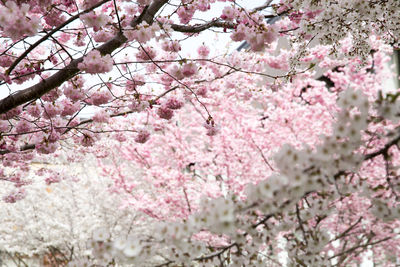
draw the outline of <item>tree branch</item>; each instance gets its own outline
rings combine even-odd
[[[83,57],[74,60],[67,66],[48,78],[43,80],[37,84],[10,95],[0,101],[0,115],[20,105],[38,98],[75,76],[80,71],[77,67],[78,64],[83,61]],[[139,17],[132,21],[131,26],[135,27],[142,22],[145,21],[149,24],[151,24],[155,15],[162,6],[166,4],[169,0],[159,0],[154,2],[145,9]],[[111,53],[127,41],[127,39],[123,34],[119,32],[113,38],[97,48],[96,49],[103,55]]]
[[[270,7],[271,3],[274,1],[272,0],[267,0],[265,4],[260,6],[253,9],[253,12],[260,11],[261,11],[269,7]]]
[[[219,19],[215,19],[205,24],[200,24],[189,26],[191,25],[184,25],[172,24],[171,27],[174,30],[179,32],[192,33],[198,33],[205,30],[210,28],[213,27],[223,28],[232,29],[236,26],[234,25],[236,24],[228,22],[224,22]]]
[[[400,133],[399,135],[394,138],[394,139],[389,142],[385,144],[385,146],[377,151],[371,153],[364,156],[364,160],[367,160],[375,158],[377,156],[381,155],[386,154],[391,147],[399,143],[400,141]]]
[[[12,64],[8,69],[6,72],[7,75],[10,75],[12,71],[29,53],[43,42],[45,41],[55,33],[69,24],[80,17],[80,15],[87,13],[98,7],[111,0],[104,0],[87,9],[79,13],[67,20],[63,23],[49,32],[33,44],[18,57]]]
[[[330,258],[327,259],[330,260],[336,257],[338,257],[342,255],[345,255],[351,253],[355,250],[359,249],[360,248],[364,249],[369,246],[373,246],[388,240],[392,238],[391,237],[387,237],[376,241],[371,243],[369,242],[372,237],[365,243],[363,244],[358,244],[355,246],[330,257]]]

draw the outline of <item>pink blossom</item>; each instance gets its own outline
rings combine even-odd
[[[269,25],[265,31],[263,33],[263,38],[265,43],[270,44],[275,41],[278,37],[278,32],[277,27],[273,25]]]
[[[119,142],[125,142],[127,139],[126,135],[124,133],[120,132],[114,134],[114,139],[118,141]]]
[[[108,122],[110,117],[108,113],[103,109],[99,110],[101,111],[96,112],[92,118],[94,122],[105,123],[107,123]]]
[[[156,54],[156,52],[150,47],[141,47],[140,46],[139,51],[136,55],[136,58],[142,60],[150,60],[155,58]]]
[[[93,146],[95,142],[94,137],[92,134],[86,133],[84,135],[83,133],[81,137],[80,138],[80,144],[85,147],[89,147]]]
[[[233,41],[243,41],[245,39],[246,35],[246,33],[248,30],[245,25],[241,24],[239,24],[236,28],[234,32],[230,36]]]
[[[184,78],[184,75],[181,68],[177,65],[173,65],[169,70],[170,75],[172,75],[175,79],[180,80]],[[190,70],[191,69],[187,70],[190,71]]]
[[[4,81],[8,84],[12,84],[12,81],[9,75],[5,75],[4,73],[0,73],[0,81]]]
[[[49,12],[47,16],[44,17],[44,19],[47,25],[51,27],[48,28],[54,27],[52,26],[57,26],[64,22],[65,21],[65,17],[59,10],[53,9]]]
[[[50,143],[54,143],[58,141],[59,139],[60,141],[61,136],[60,132],[56,131],[57,130],[52,130],[47,136],[46,140]]]
[[[47,185],[50,185],[54,183],[59,183],[61,181],[61,177],[60,179],[59,174],[55,174],[51,176],[46,178],[45,181]]]
[[[113,35],[112,32],[111,32],[104,30],[100,30],[95,33],[94,32],[93,36],[92,36],[95,41],[99,43],[103,43],[106,42],[111,39]]]
[[[0,132],[4,132],[3,133],[8,131],[10,128],[9,122],[5,120],[0,120]]]
[[[288,55],[283,52],[280,55],[276,57],[269,57],[266,59],[266,63],[272,68],[284,70],[288,70],[289,68]]]
[[[65,100],[61,101],[61,105],[63,106],[63,111],[61,112],[61,116],[67,116],[72,115],[79,110],[80,110],[80,103],[78,102],[73,103],[73,102],[67,99],[63,99]]]
[[[208,91],[206,87],[205,86],[201,86],[203,87],[198,88],[196,92],[197,95],[203,97],[207,97],[207,91]]]
[[[11,110],[4,114],[0,114],[0,119],[4,120],[13,118],[14,117],[21,114],[22,111],[22,107],[20,106],[17,107],[12,109]]]
[[[198,49],[197,51],[199,55],[203,58],[207,58],[210,52],[209,48],[207,46],[203,45],[201,45]]]
[[[158,108],[157,113],[159,117],[166,120],[170,120],[173,116],[173,110],[163,105]]]
[[[19,121],[15,127],[15,131],[18,133],[24,133],[29,132],[32,126],[31,125],[29,122],[25,120],[20,120],[22,121]]]
[[[134,140],[135,142],[143,144],[143,143],[147,142],[150,137],[150,133],[146,130],[139,130],[137,134],[137,135]]]
[[[28,114],[32,116],[37,118],[38,117],[39,117],[42,111],[40,106],[39,105],[34,103],[34,104],[29,105],[27,108],[27,110]]]
[[[65,86],[63,91],[65,96],[69,98],[71,101],[75,102],[79,100],[82,100],[85,96],[85,95],[81,89],[69,84],[69,85]]]
[[[179,17],[180,23],[185,24],[189,23],[193,16],[195,10],[189,6],[184,6],[186,7],[179,7],[177,11],[177,13]]]
[[[222,12],[221,19],[229,21],[232,21],[234,18],[236,14],[235,10],[234,8],[230,6],[226,6],[226,8],[225,6]]]
[[[82,3],[80,4],[81,8],[86,9],[87,9],[93,6],[99,2],[99,0],[85,0],[80,2]]]
[[[67,42],[71,39],[72,35],[64,32],[60,33],[60,34],[58,38],[59,41],[63,43]]]
[[[255,32],[250,32],[246,34],[246,41],[248,41],[253,51],[261,51],[264,49],[265,45],[265,43],[263,35]]]
[[[170,86],[171,84],[174,80],[174,78],[170,76],[173,74],[166,74],[166,73],[162,75],[161,78],[160,78],[164,85],[168,88],[169,84]],[[172,69],[173,68],[169,69],[172,70]]]
[[[6,54],[1,56],[0,57],[0,66],[3,67],[9,67],[13,62],[13,61],[12,57]],[[2,51],[2,53],[4,52],[6,51]]]
[[[82,62],[78,64],[78,68],[86,72],[91,74],[102,73],[106,73],[112,70],[113,66],[113,60],[110,55],[101,56],[99,51],[97,50],[93,50],[87,54],[84,58]]]
[[[210,2],[207,0],[197,0],[196,3],[197,9],[204,12],[210,9],[211,7]]]
[[[80,123],[80,119],[77,117],[74,118],[74,119],[70,121],[69,125],[70,127],[74,127],[78,125]]]
[[[195,63],[191,62],[189,63],[187,63],[182,66],[182,73],[185,77],[189,77],[196,74],[198,70],[198,68]]]
[[[3,196],[3,200],[7,203],[14,203],[25,198],[26,196],[26,191],[24,189],[20,189],[17,191],[15,191],[4,197]]]
[[[42,96],[41,98],[43,101],[52,102],[56,101],[62,94],[61,90],[60,90],[57,88],[54,89],[47,93]]]
[[[162,47],[163,50],[171,52],[179,52],[181,50],[181,46],[179,42],[175,40],[173,41],[171,41],[167,40],[163,42],[161,47]]]
[[[140,25],[136,31],[134,31],[134,36],[133,34],[134,39],[141,43],[145,43],[152,39],[154,35],[154,33],[151,27],[145,22],[144,23]]]
[[[205,123],[204,126],[206,128],[207,132],[206,134],[209,136],[213,136],[217,135],[220,131],[220,127],[212,123]]]
[[[112,97],[111,93],[107,90],[103,90],[101,91],[97,91],[92,94],[89,100],[91,104],[98,106],[104,104],[108,103],[112,98]]]
[[[149,107],[149,102],[147,101],[139,101],[135,99],[130,103],[128,107],[134,112],[141,112],[145,110]]]
[[[45,104],[44,102],[44,107],[43,115],[44,115],[49,118],[51,118],[56,116],[62,113],[62,108],[61,104],[57,103],[58,102],[54,103],[46,102]]]
[[[93,30],[96,31],[100,30],[103,27],[108,23],[110,22],[110,18],[108,15],[104,14],[97,15],[94,11],[87,13],[80,16],[80,18],[84,23],[87,27],[93,27]]]
[[[173,109],[173,110],[182,108],[184,104],[183,102],[179,100],[174,97],[170,97],[165,103],[165,106],[168,108]]]
[[[126,85],[126,89],[129,91],[133,91],[136,90],[137,86],[141,86],[145,85],[144,78],[145,77],[138,77],[140,76],[134,78],[136,79],[133,80],[128,80]]]
[[[37,33],[37,32],[40,27],[40,19],[35,16],[28,16],[28,12],[30,7],[28,4],[23,4],[19,7],[14,1],[7,1],[4,6],[0,6],[0,25],[5,35],[10,37],[14,40],[17,40],[25,35],[32,36]]]

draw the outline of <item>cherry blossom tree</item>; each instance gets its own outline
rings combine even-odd
[[[74,182],[51,168],[33,168],[34,162],[46,162],[63,157],[70,163],[85,160],[85,155],[93,154],[103,175],[114,182],[106,189],[130,214],[120,220],[114,206],[107,206],[117,224],[122,224],[137,212],[151,221],[145,231],[115,231],[92,216],[93,226],[83,227],[81,239],[65,238],[60,242],[49,225],[48,232],[31,234],[40,220],[24,230],[10,218],[2,232],[21,230],[21,236],[38,239],[40,243],[2,244],[1,250],[31,254],[57,248],[61,254],[88,237],[87,232],[94,231],[87,247],[56,264],[84,265],[187,266],[194,264],[210,266],[353,266],[361,263],[368,253],[373,253],[375,263],[394,267],[399,257],[399,215],[398,141],[399,94],[397,88],[384,88],[384,81],[395,78],[387,67],[391,54],[399,45],[399,2],[394,0],[367,1],[355,0],[327,1],[271,0],[250,10],[237,1],[100,0],[8,1],[0,4],[0,25],[2,40],[0,60],[2,92],[5,96],[0,101],[1,163],[0,176],[5,189],[3,199],[4,205],[26,207],[35,194],[37,179],[43,179],[50,191],[59,184]],[[210,30],[228,36],[235,42],[247,42],[249,51],[228,52],[207,42],[200,42],[187,53],[187,40],[199,38]],[[220,6],[218,15],[208,20],[200,18]],[[67,205],[69,210],[80,209],[73,203]]]

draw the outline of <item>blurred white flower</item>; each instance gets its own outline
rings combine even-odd
[[[93,239],[96,241],[105,241],[109,239],[110,238],[110,234],[108,230],[106,228],[102,227],[101,228],[97,228],[93,233]]]
[[[140,244],[140,240],[134,237],[129,237],[126,243],[126,247],[124,248],[123,252],[126,257],[133,257],[137,256],[141,252],[142,248]]]

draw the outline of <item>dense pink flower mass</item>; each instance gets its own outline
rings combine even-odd
[[[40,22],[39,18],[35,15],[27,16],[30,8],[29,4],[23,4],[19,6],[18,4],[12,1],[8,1],[0,7],[0,26],[2,29],[4,35],[10,38],[14,41],[18,40],[25,35],[32,36],[36,34],[40,26]]]
[[[333,1],[317,0],[309,1],[291,0],[271,1],[249,8],[249,1],[203,0],[141,0],[137,1],[111,0],[9,0],[0,2],[0,83],[2,95],[0,102],[0,237],[0,262],[30,260],[27,266],[354,266],[367,262],[380,266],[396,266],[400,257],[400,163],[399,142],[400,102],[399,79],[391,60],[391,56],[398,56],[400,33],[400,2],[395,0],[373,1],[349,0]],[[213,41],[215,35],[229,39],[243,49],[238,51]]]
[[[84,58],[83,62],[78,65],[79,68],[84,71],[88,73],[94,74],[97,73],[105,73],[111,71],[113,66],[113,62],[112,58],[108,55],[102,56],[98,50],[94,50],[87,54],[88,55]]]
[[[98,31],[107,24],[110,17],[105,14],[102,14],[98,15],[94,12],[91,12],[80,16],[80,18],[84,23],[87,27],[93,27],[93,30],[97,32]]]

